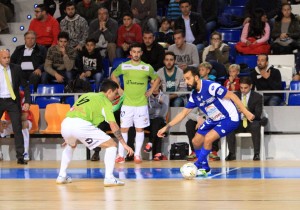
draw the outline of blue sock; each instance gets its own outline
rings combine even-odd
[[[198,161],[202,163],[202,168],[206,170],[206,171],[210,171],[210,168],[208,164],[207,157],[211,151],[212,150],[206,150],[203,146],[201,149],[200,158],[199,156]]]
[[[198,159],[195,163],[194,161],[194,165],[199,169],[200,168],[202,168],[202,164],[200,160],[199,162],[199,158],[201,154],[201,149],[195,149],[194,151],[196,155],[196,156]]]

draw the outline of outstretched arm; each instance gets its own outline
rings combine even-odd
[[[170,128],[175,125],[177,124],[185,118],[192,110],[192,109],[183,108],[183,110],[175,116],[176,117],[172,120],[165,126],[158,131],[157,136],[163,138],[165,134],[164,133],[170,129],[168,128]]]

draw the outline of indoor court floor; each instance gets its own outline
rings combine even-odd
[[[107,209],[111,210],[126,209],[132,210],[161,209],[276,209],[300,209],[300,161],[276,161],[272,160],[256,162],[255,161],[239,161],[225,162],[219,161],[210,163],[213,173],[207,177],[190,180],[182,179],[179,168],[188,161],[146,161],[137,165],[132,162],[127,162],[123,164],[117,164],[113,175],[125,181],[125,186],[103,188],[104,166],[103,162],[79,161],[72,161],[68,173],[73,179],[72,183],[65,185],[57,185],[55,182],[60,164],[60,161],[30,161],[27,166],[17,165],[15,161],[0,161],[0,210],[15,209],[30,210],[51,209],[55,210],[92,209]]]

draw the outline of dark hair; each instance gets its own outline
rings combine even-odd
[[[36,35],[35,31],[31,30],[27,31],[24,35],[25,38],[28,34],[33,34],[36,38]]]
[[[180,0],[179,2],[179,6],[180,5],[184,3],[189,3],[187,4],[191,5],[191,1],[189,0]]]
[[[69,7],[74,6],[76,10],[76,6],[74,2],[70,1],[69,0],[66,4],[65,8]]]
[[[64,31],[63,31],[59,33],[58,36],[58,40],[61,38],[63,38],[67,40],[68,42],[69,40],[69,33]]]
[[[164,57],[164,58],[168,55],[169,55],[173,56],[174,60],[176,60],[176,56],[174,52],[170,51],[166,51]]]
[[[241,77],[240,80],[240,84],[246,84],[250,86],[251,84],[252,86],[252,81],[250,77]]]
[[[126,16],[131,17],[129,18],[133,19],[133,14],[130,12],[125,12],[124,14],[123,12],[122,19]]]
[[[96,39],[92,38],[87,38],[85,43],[92,42],[96,44],[97,43]]]
[[[212,32],[210,36],[210,41],[214,35],[218,35],[221,41],[222,39],[222,34],[220,32],[216,31]]]
[[[119,88],[119,85],[115,82],[112,80],[108,79],[104,79],[101,86],[100,90],[101,92],[105,92],[106,93],[110,88],[113,92],[114,91]]]
[[[40,8],[42,12],[43,11],[49,12],[48,11],[48,7],[47,9],[46,5],[42,4],[38,4],[36,7],[36,8]]]
[[[186,70],[185,68],[183,72],[185,73],[183,74],[189,73],[187,72],[191,72],[193,76],[198,76],[200,79],[200,75],[198,70],[197,67],[191,66],[187,66]]]
[[[260,54],[257,56],[261,56],[261,55],[266,57],[266,61],[268,61],[269,60],[268,55],[269,54]]]
[[[135,42],[131,44],[129,50],[131,50],[133,48],[140,48],[142,51],[142,44],[137,42]]]
[[[185,36],[185,31],[181,29],[177,29],[174,31],[174,35],[173,36],[177,34],[181,34],[184,38]]]
[[[282,10],[284,6],[288,6],[287,5],[291,8],[292,8],[290,4],[288,3],[282,3],[280,12],[278,14],[276,18],[275,17],[275,21],[280,22],[282,20],[283,16]],[[291,15],[291,19],[295,19],[295,16],[292,12]]]
[[[171,24],[171,20],[168,19],[164,17],[163,19],[162,17],[161,24],[161,25],[165,22],[169,22],[167,23]]]
[[[265,11],[263,9],[259,8],[257,8],[256,10],[255,8],[253,15],[252,13],[249,25],[248,37],[261,38],[265,33],[265,25],[266,23],[261,20],[262,16],[266,15]]]

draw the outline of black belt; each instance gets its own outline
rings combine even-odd
[[[12,100],[12,98],[0,98],[0,100],[7,101],[8,100]]]

